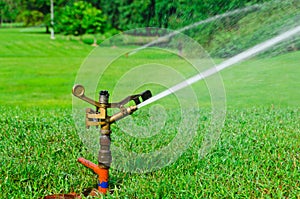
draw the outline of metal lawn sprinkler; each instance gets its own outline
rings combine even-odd
[[[73,95],[95,106],[96,110],[95,111],[90,108],[86,108],[86,128],[93,126],[100,126],[100,147],[98,159],[98,165],[95,164],[83,158],[79,158],[78,161],[87,167],[93,170],[98,176],[98,191],[103,194],[106,194],[108,189],[109,171],[110,166],[112,161],[112,157],[110,149],[111,140],[110,137],[111,132],[110,125],[115,122],[131,114],[137,110],[137,105],[141,102],[140,97],[144,101],[148,99],[152,96],[151,91],[147,90],[142,93],[135,95],[129,96],[125,98],[121,101],[117,103],[109,103],[109,94],[107,90],[100,91],[99,96],[99,102],[93,100],[89,98],[84,95],[85,90],[82,85],[75,85],[72,91]],[[119,112],[111,116],[107,115],[107,108],[118,108],[121,110]],[[127,109],[124,105],[133,100],[136,105],[127,107]]]

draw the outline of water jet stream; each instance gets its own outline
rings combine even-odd
[[[289,38],[290,37],[300,33],[300,26],[296,26],[296,27],[289,30],[264,42],[261,43],[233,57],[228,59],[220,64],[203,72],[196,75],[164,91],[143,102],[136,107],[140,108],[143,107],[169,95],[175,92],[201,80],[229,67],[237,63],[245,60],[250,58],[255,55],[262,52],[275,45]]]
[[[226,17],[233,16],[233,15],[245,12],[249,12],[257,9],[261,7],[263,5],[256,4],[254,5],[243,8],[230,11],[223,14],[216,15],[207,19],[198,21],[198,22],[186,26],[171,33],[161,37],[140,47],[129,53],[128,52],[128,56],[132,55],[139,51],[148,47],[165,41],[165,40],[170,38],[180,33],[198,26],[204,24],[209,23],[218,19],[221,19]]]

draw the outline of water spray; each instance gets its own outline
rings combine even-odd
[[[214,74],[231,66],[245,60],[250,58],[257,54],[262,52],[279,43],[295,35],[300,33],[300,26],[298,26],[285,32],[275,37],[257,45],[233,57],[228,59],[220,64],[203,72],[196,75],[180,83],[175,85],[168,89],[154,96],[150,99],[137,105],[138,108],[140,108],[167,96],[177,91],[195,83]]]
[[[80,85],[75,85],[73,88],[73,95],[95,106],[96,110],[89,109],[91,108],[86,109],[86,128],[90,128],[92,126],[100,127],[100,149],[98,159],[98,165],[95,164],[83,158],[79,158],[78,161],[95,172],[98,176],[99,181],[98,186],[98,191],[103,194],[107,193],[108,187],[108,181],[109,173],[108,173],[112,159],[110,148],[111,141],[110,136],[111,132],[110,125],[115,122],[131,114],[139,108],[143,107],[186,87],[212,75],[233,65],[249,58],[268,49],[273,46],[299,33],[300,33],[300,25],[275,37],[253,47],[223,62],[215,67],[211,68],[188,79],[152,97],[152,93],[148,90],[140,94],[129,96],[117,103],[109,103],[109,95],[108,91],[101,91],[99,95],[99,102],[92,100],[84,95],[84,87]],[[106,110],[110,108],[120,108],[119,112],[109,117]],[[135,105],[134,106],[124,107],[129,101],[134,101]],[[139,99],[141,96],[142,100]]]
[[[146,91],[140,94],[129,96],[117,103],[109,103],[109,95],[108,91],[101,91],[99,95],[99,101],[95,101],[89,98],[84,95],[85,91],[84,87],[80,85],[75,85],[73,88],[73,95],[83,100],[96,107],[96,110],[86,109],[86,121],[85,119],[86,128],[95,127],[100,127],[100,149],[98,159],[98,165],[93,163],[90,161],[83,158],[79,158],[78,161],[94,171],[98,176],[99,181],[98,186],[98,191],[103,194],[107,193],[108,189],[109,174],[109,170],[112,159],[110,148],[111,141],[110,136],[111,132],[110,125],[123,118],[131,114],[135,111],[175,92],[208,77],[233,65],[250,58],[266,50],[287,39],[300,33],[300,24],[291,29],[249,49],[227,60],[216,66],[194,76],[152,97],[151,91]],[[119,112],[109,116],[107,111],[111,108],[119,108]],[[132,106],[125,107],[131,100],[136,104]]]
[[[198,26],[212,22],[223,18],[228,17],[241,13],[251,12],[256,10],[260,8],[263,5],[256,4],[254,5],[243,8],[230,11],[223,14],[216,15],[207,19],[203,20],[201,20],[190,25],[188,25],[175,31],[171,33],[158,38],[158,39],[148,43],[140,47],[129,53],[128,52],[128,56],[132,55],[136,53],[141,50],[154,45],[165,41],[171,38],[180,33]]]
[[[100,91],[99,96],[99,102],[95,101],[89,98],[84,95],[85,90],[82,85],[75,85],[72,91],[73,95],[95,106],[96,110],[89,108],[86,109],[86,128],[90,128],[92,126],[100,127],[100,147],[98,159],[98,166],[90,161],[83,158],[79,158],[78,161],[87,167],[93,170],[98,176],[98,191],[102,194],[106,194],[108,189],[109,171],[110,166],[112,161],[112,157],[110,149],[111,141],[110,135],[111,131],[110,125],[115,122],[131,114],[137,110],[137,105],[141,103],[141,101],[145,101],[152,96],[151,91],[147,90],[142,93],[135,95],[129,96],[117,103],[109,103],[109,94],[107,90]],[[116,108],[120,109],[120,111],[111,116],[108,116],[108,108]],[[123,105],[125,105],[131,101],[132,101],[136,104],[127,108]]]

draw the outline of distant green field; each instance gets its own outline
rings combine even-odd
[[[50,40],[49,35],[44,34],[40,29],[0,29],[1,48],[0,49],[1,77],[0,81],[1,89],[0,103],[3,104],[17,106],[66,106],[70,105],[70,94],[76,72],[84,59],[92,49],[90,46],[81,44],[77,41],[68,41],[60,36],[54,41]]]
[[[51,41],[48,35],[44,34],[38,29],[0,29],[1,46],[0,51],[1,71],[0,88],[2,91],[0,94],[0,103],[8,105],[37,106],[37,105],[48,106],[71,106],[71,89],[76,76],[77,71],[89,53],[92,51],[93,47],[82,44],[76,40],[68,41],[60,35],[55,41]],[[221,72],[226,91],[227,99],[227,105],[230,107],[250,107],[260,105],[285,107],[290,106],[294,107],[299,105],[300,92],[297,86],[299,84],[300,68],[298,67],[300,52],[296,52],[267,59],[253,59]],[[129,70],[132,65],[146,62],[147,58],[140,56],[138,58],[124,58],[112,66],[122,68],[122,72]],[[167,65],[172,65],[172,58],[167,61],[163,58],[156,58],[158,63],[167,63]],[[196,90],[205,87],[202,81],[195,85]],[[206,91],[198,95],[205,95],[206,100],[210,100]],[[185,76],[188,77],[195,75],[192,71]],[[112,81],[114,73],[111,77],[103,77]],[[180,65],[175,60],[173,65]],[[107,89],[108,85],[104,85],[103,89]]]
[[[193,87],[200,99],[199,126],[195,137],[190,146],[177,161],[159,170],[143,174],[131,174],[111,169],[110,188],[114,190],[114,194],[109,194],[104,198],[272,198],[300,198],[300,114],[299,110],[300,94],[300,69],[299,65],[300,51],[267,58],[255,58],[221,72],[226,91],[227,109],[225,124],[221,136],[213,150],[202,159],[198,159],[198,151],[201,146],[204,134],[210,128],[210,98],[204,82],[196,83]],[[93,48],[76,40],[69,41],[59,34],[54,42],[38,29],[0,29],[0,158],[1,162],[0,179],[0,198],[39,198],[48,194],[73,192],[82,193],[87,188],[96,187],[96,176],[77,162],[77,158],[82,156],[95,162],[97,158],[90,154],[79,138],[72,117],[72,102],[71,91],[78,69]],[[176,133],[174,130],[178,124],[170,119],[166,124],[166,128],[153,138],[137,139],[126,135],[118,128],[113,129],[112,140],[126,148],[141,152],[149,150],[153,147],[166,146]],[[111,89],[111,82],[117,81],[122,72],[129,70],[131,65],[147,62],[152,57],[141,56],[123,57],[114,63],[102,81],[103,89]],[[173,60],[172,56],[166,59],[153,56],[152,58],[168,65],[178,65],[178,60]],[[145,116],[137,114],[140,126],[150,119]],[[172,110],[167,114],[172,117],[177,112]],[[186,73],[187,77],[195,75]],[[155,95],[159,89],[152,91]],[[120,67],[118,71],[113,69]]]

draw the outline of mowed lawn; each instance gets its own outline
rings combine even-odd
[[[226,93],[227,107],[225,122],[220,138],[209,154],[199,160],[198,154],[205,133],[210,127],[210,99],[204,82],[197,83],[193,87],[200,99],[201,111],[192,113],[199,115],[199,126],[195,137],[187,150],[174,162],[159,170],[141,174],[122,172],[111,168],[110,188],[114,191],[106,198],[225,198],[300,198],[300,115],[299,111],[300,93],[300,51],[274,57],[264,58],[255,58],[221,72]],[[77,133],[72,116],[72,100],[71,91],[78,69],[93,48],[76,40],[68,40],[59,34],[54,42],[38,29],[20,29],[0,29],[0,158],[1,162],[0,179],[0,198],[39,198],[49,194],[74,192],[82,193],[88,188],[95,187],[97,182],[95,175],[77,162],[77,158],[82,156],[97,163],[97,158],[92,155],[82,143]],[[134,146],[135,152],[144,152],[154,147],[165,147],[177,132],[171,132],[178,124],[170,118],[160,133],[151,138],[137,139],[124,134],[117,128],[113,129],[112,140],[124,147]],[[123,72],[129,70],[132,62],[136,64],[147,62],[147,56],[134,56],[130,58],[121,58],[112,68],[121,67]],[[109,89],[110,82],[118,79],[120,74],[108,71],[109,77],[103,77],[108,80],[102,84]],[[170,66],[179,64],[172,56],[167,59],[158,56],[159,61]],[[145,121],[149,121],[148,117],[137,114],[141,125]],[[169,116],[175,115],[177,110],[167,109]],[[159,90],[152,90],[155,95]]]

